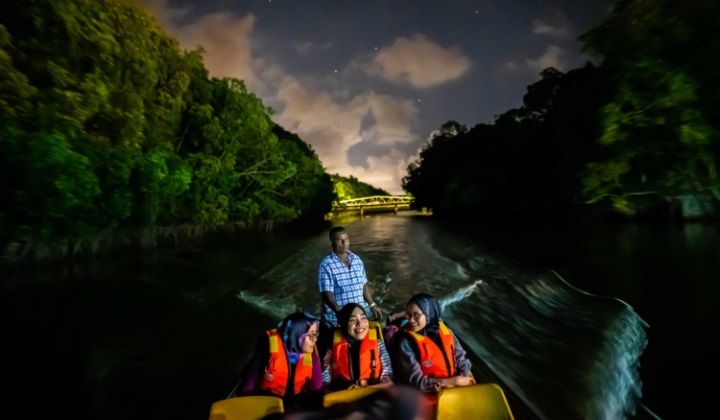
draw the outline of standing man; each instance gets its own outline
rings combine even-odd
[[[357,303],[362,305],[367,313],[367,304],[376,319],[382,318],[382,311],[373,300],[371,292],[367,284],[367,278],[363,263],[360,257],[349,251],[350,240],[344,227],[336,226],[329,230],[329,238],[333,251],[320,262],[318,273],[318,285],[324,306],[323,318],[335,327],[337,323],[337,314],[346,303]]]

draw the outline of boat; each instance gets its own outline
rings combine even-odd
[[[429,398],[433,407],[433,420],[483,419],[494,420],[541,420],[524,400],[505,385],[489,366],[477,356],[467,353],[473,363],[472,381],[473,385],[441,389],[435,396]],[[272,396],[234,396],[239,383],[226,399],[214,402],[211,407],[209,420],[256,420],[272,414],[285,412],[282,398]],[[336,404],[353,402],[369,396],[383,388],[371,387],[356,387],[327,394],[323,397],[323,407],[326,409]],[[376,327],[379,332],[379,339],[383,340],[382,329],[377,321],[370,321],[370,327]],[[465,343],[461,341],[462,346],[466,348]]]
[[[475,419],[498,420],[515,420],[502,388],[498,384],[490,383],[485,383],[463,387],[445,388],[438,392],[432,416],[433,420],[454,420]],[[266,416],[278,413],[285,413],[282,398],[270,396],[245,396],[230,398],[213,403],[210,412],[209,420],[259,420]],[[383,389],[371,387],[365,387],[337,391],[325,395],[323,399],[323,407],[328,408],[337,404],[350,403],[368,397]]]

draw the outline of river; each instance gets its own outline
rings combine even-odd
[[[715,340],[720,271],[720,227],[710,224],[660,225],[643,224],[562,228],[555,226],[476,227],[440,221],[412,212],[343,220],[351,239],[351,250],[363,258],[376,300],[387,313],[400,310],[409,296],[423,290],[441,298],[446,321],[466,343],[473,355],[483,360],[539,418],[551,419],[604,419],[631,418],[633,412],[649,417],[645,406],[662,419],[704,417],[709,413],[710,389],[700,385],[701,374],[712,380],[719,367],[709,344]],[[129,256],[68,265],[4,269],[0,294],[0,330],[3,346],[3,375],[9,412],[16,408],[26,416],[69,415],[77,419],[206,418],[213,401],[226,397],[261,333],[296,308],[319,314],[316,271],[320,258],[330,251],[327,231],[241,235],[138,258]]]

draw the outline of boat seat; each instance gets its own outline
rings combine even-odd
[[[459,420],[472,419],[495,420],[514,420],[513,416],[503,391],[498,384],[486,383],[477,385],[441,389],[437,396],[436,420]]]
[[[369,387],[359,387],[357,388],[336,391],[325,395],[323,399],[323,407],[329,407],[335,404],[340,403],[351,402],[371,394],[379,390],[379,388]]]
[[[283,400],[281,398],[272,396],[245,396],[216,401],[211,407],[209,420],[257,420],[271,414],[284,412]]]

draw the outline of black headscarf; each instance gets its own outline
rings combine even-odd
[[[353,312],[357,308],[361,308],[364,313],[364,308],[360,304],[354,303],[348,303],[342,307],[337,316],[338,324],[343,335],[350,344],[353,345],[358,341],[347,333],[349,320]]]
[[[437,335],[439,328],[439,322],[442,320],[441,315],[441,308],[438,299],[431,295],[426,293],[419,293],[410,298],[406,305],[406,307],[411,304],[417,305],[426,317],[427,321],[426,326],[417,333],[423,334],[434,339]]]
[[[348,334],[348,328],[349,320],[353,312],[356,308],[360,308],[364,313],[364,309],[360,304],[354,303],[348,303],[342,307],[337,316],[338,320],[338,324],[341,332],[349,344],[349,350],[352,362],[351,367],[351,378],[355,379],[360,371],[360,350],[361,346],[355,344],[360,341]]]
[[[280,324],[278,328],[278,332],[283,338],[283,342],[291,360],[294,364],[300,354],[303,353],[302,347],[307,334],[312,325],[318,323],[318,320],[305,313],[297,312],[287,316]]]

